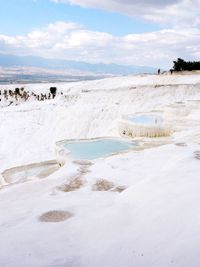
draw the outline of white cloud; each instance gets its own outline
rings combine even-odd
[[[96,0],[50,0],[57,3],[64,3],[86,7],[98,8],[122,13],[131,16],[141,17],[148,20],[161,24],[175,26],[175,27],[184,25],[191,26],[199,25],[200,21],[200,0],[100,0],[102,1]]]
[[[57,22],[39,30],[35,30],[24,36],[14,36],[0,35],[0,52],[21,55],[37,55],[52,58],[58,58],[76,60],[91,62],[96,62],[115,63],[136,65],[165,66],[169,67],[173,60],[180,56],[188,60],[195,60],[199,59],[200,53],[200,31],[198,28],[168,29],[150,33],[136,34],[131,34],[119,37],[107,33],[101,32],[90,31],[75,23]]]

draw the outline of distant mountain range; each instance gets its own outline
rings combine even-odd
[[[158,70],[152,67],[140,66],[135,66],[112,64],[106,64],[102,63],[94,64],[85,62],[68,60],[56,59],[49,59],[41,57],[35,56],[19,56],[3,54],[0,54],[0,83],[30,82],[49,82],[68,81],[72,81],[94,79],[120,75],[126,75],[148,73],[154,73]]]
[[[93,64],[84,62],[67,60],[55,59],[50,59],[34,56],[22,56],[8,55],[0,54],[0,67],[34,67],[50,69],[61,70],[76,70],[84,72],[91,72],[95,74],[101,74],[124,75],[130,74],[149,73],[153,73],[157,70],[155,68],[143,66],[132,66],[113,64],[105,64],[101,63],[97,64]]]

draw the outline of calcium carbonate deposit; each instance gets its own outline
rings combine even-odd
[[[200,266],[199,252],[200,242],[200,192],[200,163],[199,159],[200,143],[200,75],[143,75],[111,78],[94,81],[54,84],[58,89],[55,98],[48,96],[51,84],[1,85],[0,90],[12,90],[23,87],[24,98],[1,93],[0,111],[0,249],[0,266],[5,267],[112,267],[151,267],[175,266],[190,267]],[[61,145],[63,141],[102,138],[116,139],[129,143],[138,143],[136,147],[113,154],[92,158],[77,158],[69,155]],[[155,114],[159,119],[149,125],[157,134],[140,134],[149,123],[127,119],[126,115],[140,116]],[[159,134],[165,124],[166,134]],[[104,148],[110,150],[109,141]],[[81,152],[88,152],[84,146]]]

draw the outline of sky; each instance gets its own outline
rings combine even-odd
[[[94,63],[100,62],[107,63],[113,63],[129,65],[151,66],[155,67],[168,68],[172,67],[174,60],[179,57],[189,60],[199,60],[200,56],[200,0],[96,0],[0,0],[0,53],[19,55],[32,55],[50,58],[57,58],[84,61]]]

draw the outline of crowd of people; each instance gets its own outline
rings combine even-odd
[[[17,102],[24,102],[30,99],[38,101],[42,101],[49,100],[55,98],[56,93],[55,92],[55,88],[53,94],[51,88],[49,93],[43,93],[37,94],[33,92],[27,91],[22,87],[20,88],[16,88],[13,90],[9,89],[0,90],[0,102],[7,101],[5,102],[9,102],[9,106],[10,105]]]

